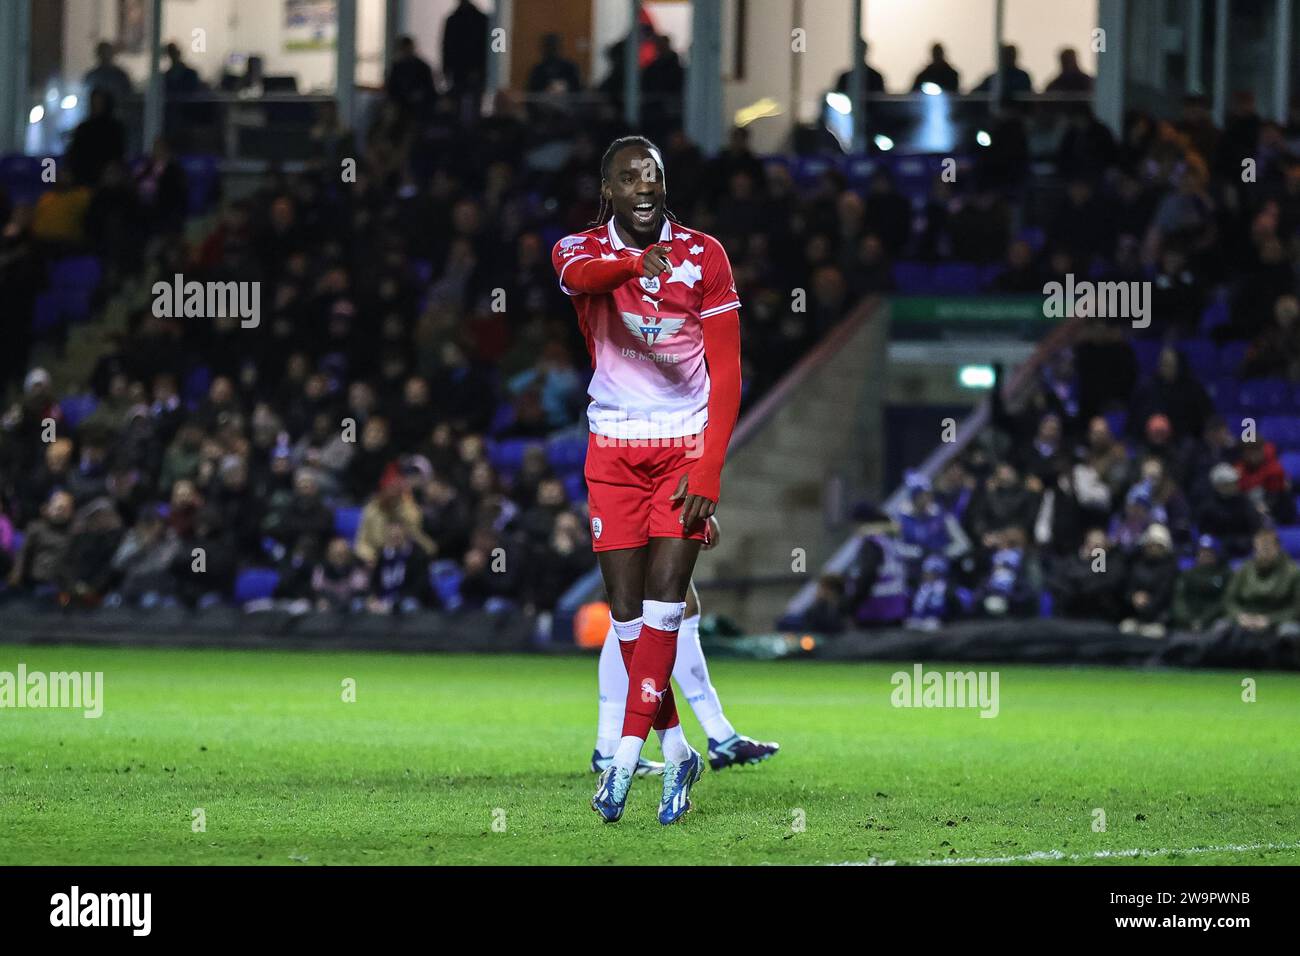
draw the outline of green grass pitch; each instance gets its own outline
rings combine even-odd
[[[889,675],[910,665],[714,661],[712,675],[734,724],[750,736],[781,741],[784,750],[766,765],[706,774],[695,790],[695,809],[673,828],[657,824],[658,779],[637,780],[623,822],[604,826],[588,806],[595,779],[586,769],[594,734],[595,660],[588,658],[461,656],[0,646],[0,671],[104,671],[106,712],[96,720],[68,710],[0,710],[0,864],[774,864],[975,862],[1300,863],[1300,819],[1293,800],[1300,771],[1300,674],[1000,667],[1000,714],[985,720],[975,710],[893,708]],[[705,739],[692,715],[683,716],[688,737],[701,750]],[[1244,677],[1257,680],[1257,702],[1242,702]],[[346,678],[356,680],[356,701],[342,701]],[[200,809],[207,829],[195,833],[194,811]]]

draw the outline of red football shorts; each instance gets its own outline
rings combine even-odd
[[[670,500],[680,481],[699,457],[703,447],[703,434],[646,442],[638,445],[632,440],[616,439],[590,432],[584,473],[588,489],[593,552],[643,547],[651,537],[682,538],[707,541],[708,520],[696,521],[694,528],[686,529],[678,521],[684,499]]]

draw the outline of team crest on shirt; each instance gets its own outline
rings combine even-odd
[[[639,281],[642,288],[647,292],[651,294],[657,293],[662,288],[659,276],[651,277],[642,276]]]
[[[626,327],[635,337],[650,347],[654,347],[659,339],[670,337],[678,331],[685,322],[685,318],[654,318],[623,312],[621,316]]]
[[[603,528],[602,518],[598,517],[593,517],[591,520],[592,531],[593,535],[596,539],[600,538]]]

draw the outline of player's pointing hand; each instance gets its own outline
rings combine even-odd
[[[657,244],[648,248],[642,255],[639,261],[641,274],[648,278],[653,278],[665,273],[671,272],[673,267],[668,257],[672,248],[666,244]]]

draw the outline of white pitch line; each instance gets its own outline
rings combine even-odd
[[[977,857],[930,859],[900,863],[896,860],[847,861],[836,865],[845,866],[884,866],[907,865],[917,866],[986,865],[1028,862],[1047,862],[1122,859],[1165,856],[1171,854],[1189,855],[1211,853],[1239,853],[1266,850],[1300,849],[1300,842],[1288,843],[1263,843],[1184,848],[1154,849],[1101,850],[1090,854],[1067,854],[1059,850],[1035,851],[1027,854],[997,857]]]

